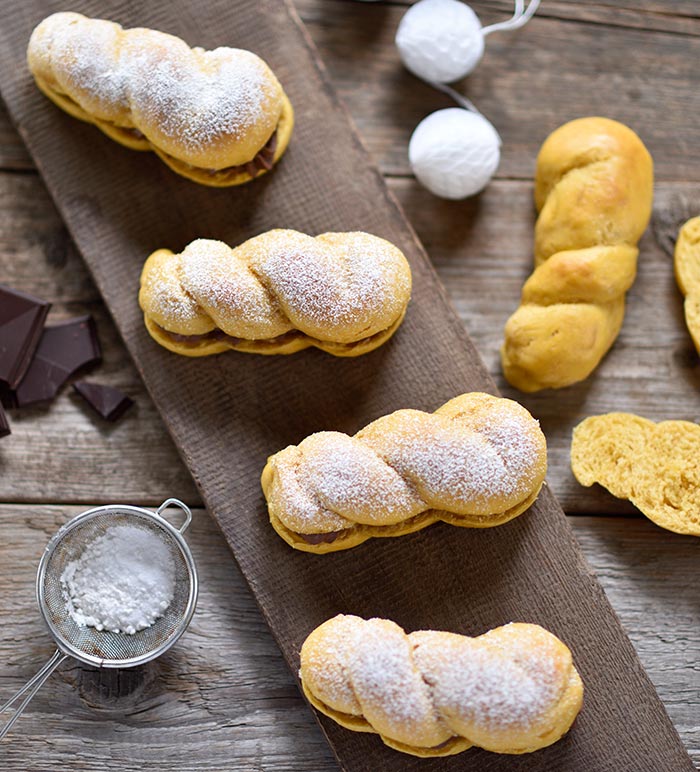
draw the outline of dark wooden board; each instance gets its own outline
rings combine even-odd
[[[299,646],[310,629],[338,611],[391,617],[408,629],[433,628],[476,634],[509,620],[538,621],[569,643],[587,686],[585,707],[572,732],[560,743],[536,754],[513,758],[473,751],[448,759],[421,761],[387,750],[375,736],[350,733],[323,719],[321,724],[345,770],[597,770],[680,770],[693,768],[615,615],[580,554],[561,510],[547,489],[530,512],[505,527],[475,532],[440,525],[401,539],[372,542],[348,552],[316,557],[291,551],[269,528],[257,478],[267,455],[317,429],[332,428],[352,432],[379,415],[404,406],[433,409],[458,392],[495,389],[413,233],[363,149],[316,60],[312,45],[288,8],[277,0],[178,2],[143,5],[121,3],[110,5],[110,16],[129,26],[150,26],[180,35],[194,46],[239,45],[258,51],[274,67],[295,105],[298,121],[291,149],[275,173],[241,189],[211,190],[177,178],[152,156],[130,152],[59,111],[38,94],[24,66],[24,50],[32,27],[60,3],[32,1],[7,12],[0,32],[3,97],[103,295],[130,352],[208,506],[218,522],[292,670],[297,671]],[[136,301],[138,277],[144,257],[157,246],[179,249],[195,237],[215,237],[234,244],[271,227],[292,227],[309,232],[363,229],[395,241],[407,253],[415,275],[414,298],[405,323],[392,343],[357,361],[336,360],[314,351],[283,359],[230,354],[205,360],[180,359],[157,347],[145,333]],[[72,9],[100,16],[102,3],[80,0]]]

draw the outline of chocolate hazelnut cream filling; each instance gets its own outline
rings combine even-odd
[[[317,340],[297,330],[292,330],[273,338],[255,340],[233,337],[218,328],[204,334],[184,335],[172,332],[154,323],[155,327],[166,337],[176,343],[194,347],[203,342],[226,342],[233,346],[243,343],[255,343],[258,347],[277,346],[299,338]],[[386,334],[385,329],[373,335],[345,344],[334,344],[348,350]]]
[[[287,529],[293,536],[302,540],[309,544],[316,545],[324,543],[331,543],[344,538],[348,535],[356,532],[361,526],[356,526],[353,528],[348,528],[340,530],[323,533],[306,534]],[[409,528],[418,521],[424,519],[426,512],[417,515],[401,523],[400,526],[401,530]],[[378,535],[380,531],[389,532],[397,526],[364,526],[365,531],[372,531],[374,535]]]
[[[212,176],[223,174],[228,175],[235,175],[247,173],[253,178],[261,171],[268,171],[274,166],[274,158],[277,146],[277,128],[273,133],[261,150],[256,154],[252,160],[244,164],[218,169],[209,169],[197,167],[182,161],[169,154],[159,151],[164,155],[176,162],[184,165],[191,169],[200,171]],[[113,126],[120,132],[136,139],[146,139],[142,132],[134,128],[117,127]]]
[[[354,533],[360,528],[366,531],[371,531],[373,536],[377,536],[380,532],[391,533],[397,526],[364,526],[356,525],[356,527],[323,533],[307,534],[301,533],[287,529],[289,533],[309,544],[316,545],[324,543],[331,543],[344,538],[348,535]],[[400,528],[401,532],[405,532],[420,521],[425,518],[428,512],[422,512],[400,523]],[[529,495],[525,501],[521,503],[529,502],[528,507],[537,497],[539,490],[534,493]],[[454,522],[460,518],[455,516],[453,522]],[[512,510],[506,510],[506,514]]]
[[[178,163],[183,164],[194,170],[200,171],[212,176],[222,175],[233,176],[244,173],[246,173],[253,177],[257,176],[261,171],[269,171],[274,166],[274,158],[277,147],[277,127],[271,136],[261,150],[259,150],[252,160],[244,164],[218,169],[206,169],[187,164],[161,151],[160,152]]]
[[[213,176],[222,175],[235,175],[247,173],[254,178],[260,171],[269,171],[274,164],[274,158],[277,147],[277,134],[278,128],[277,126],[265,144],[250,161],[243,164],[219,169],[210,169],[197,167],[182,161],[158,148],[160,153],[178,163]],[[137,128],[120,126],[112,122],[104,120],[95,120],[90,116],[86,114],[89,121],[94,122],[99,126],[103,125],[110,126],[112,130],[132,139],[148,141],[146,136]],[[48,89],[63,100],[70,103],[83,113],[85,112],[73,99],[66,94],[54,89]]]

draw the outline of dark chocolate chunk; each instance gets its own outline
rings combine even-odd
[[[0,438],[10,435],[11,431],[7,417],[1,405],[0,407]]]
[[[113,387],[82,381],[73,383],[74,390],[83,397],[96,412],[108,421],[115,422],[133,405],[133,400],[127,395]]]
[[[71,375],[83,367],[101,361],[101,352],[95,322],[91,316],[88,315],[71,319],[51,327],[45,328],[33,359],[26,374],[14,392],[14,404],[19,407],[54,398],[61,387]]]
[[[0,285],[0,380],[6,382],[10,388],[16,388],[28,369],[40,339],[46,317],[50,308],[49,303],[4,286]]]

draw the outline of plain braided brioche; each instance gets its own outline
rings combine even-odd
[[[535,270],[523,287],[520,307],[507,322],[501,355],[504,375],[513,386],[527,392],[566,386],[585,379],[596,367],[618,335],[624,317],[625,295],[636,275],[637,243],[648,223],[651,212],[653,180],[652,159],[638,136],[623,124],[604,118],[582,118],[563,125],[548,137],[538,155],[534,197],[539,214],[535,232]]]
[[[278,229],[261,234],[234,248],[214,240],[197,239],[178,254],[161,248],[148,258],[142,272],[139,299],[149,333],[158,343],[177,353],[192,356],[215,354],[229,349],[264,354],[288,354],[312,346],[339,356],[357,356],[378,347],[394,333],[404,316],[411,292],[411,272],[403,252],[386,240],[361,232],[323,234],[315,238],[296,231]]]
[[[486,527],[500,525],[522,513],[535,501],[546,474],[546,443],[537,421],[517,402],[481,393],[468,393],[452,399],[433,413],[403,409],[374,421],[352,437],[332,430],[313,434],[296,446],[290,446],[270,457],[261,477],[272,526],[294,548],[311,552],[327,552],[350,548],[372,537],[397,536],[413,532],[441,520],[461,527]]]
[[[700,354],[700,217],[694,217],[686,222],[680,229],[675,247],[674,262],[675,273],[678,285],[684,296],[684,312],[687,326],[696,348]]]
[[[266,63],[251,51],[222,47],[211,51],[189,47],[181,38],[145,28],[125,29],[111,21],[88,18],[77,13],[63,12],[46,17],[33,31],[27,53],[29,68],[42,92],[69,114],[95,125],[117,142],[136,150],[152,150],[176,172],[205,185],[223,186],[243,183],[268,170],[285,151],[293,126],[293,110],[280,84]]]
[[[406,634],[402,628],[388,620],[339,615],[317,627],[302,645],[300,677],[306,696],[315,708],[350,730],[379,733],[385,743],[395,749],[418,756],[447,756],[475,746],[497,753],[517,754],[535,751],[559,740],[570,728],[582,705],[583,685],[568,648],[552,634],[537,625],[518,623],[508,624],[474,638],[447,632],[423,631]]]

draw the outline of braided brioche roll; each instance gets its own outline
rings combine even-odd
[[[700,354],[700,217],[694,217],[686,222],[680,230],[676,244],[674,258],[674,264],[676,279],[679,287],[684,296],[684,312],[687,326],[697,350]]]
[[[474,638],[447,632],[421,631],[406,634],[402,628],[388,620],[339,615],[317,627],[302,645],[300,677],[305,695],[315,708],[350,730],[378,733],[385,744],[399,751],[422,757],[453,755],[474,746],[497,753],[518,754],[535,751],[557,742],[570,728],[583,703],[583,685],[568,648],[552,634],[535,624],[511,623]]]
[[[189,47],[181,38],[143,28],[125,30],[118,24],[104,20],[87,18],[77,13],[64,12],[50,15],[34,29],[28,48],[28,65],[40,90],[68,114],[97,126],[110,138],[134,150],[153,150],[175,172],[204,185],[225,186],[241,184],[269,170],[287,148],[293,126],[293,112],[290,102],[267,64],[255,54],[244,50],[221,47],[211,51]]]
[[[651,213],[653,180],[652,159],[639,138],[625,125],[603,118],[582,118],[563,125],[547,138],[538,155],[534,197],[539,214],[535,232],[535,270],[523,287],[521,305],[507,322],[501,355],[504,375],[514,387],[526,392],[563,387],[585,379],[592,372],[616,339],[623,321],[626,292],[636,276],[637,243],[646,227]]]
[[[337,356],[357,356],[375,349],[391,337],[403,319],[411,293],[411,272],[403,252],[386,240],[361,232],[323,234],[315,238],[295,231],[278,229],[259,235],[232,249],[219,241],[197,239],[178,254],[162,248],[148,258],[142,271],[139,301],[149,334],[161,345],[174,352],[188,356],[206,356],[230,349],[261,354],[289,354],[313,346]]]
[[[527,510],[536,499],[546,473],[546,443],[537,421],[519,403],[482,393],[468,393],[452,399],[433,413],[403,409],[374,421],[352,437],[332,430],[313,434],[296,446],[289,446],[269,458],[261,479],[272,526],[293,548],[317,554],[351,548],[372,537],[398,536],[416,531],[439,521],[462,527],[488,527],[502,524]]]

